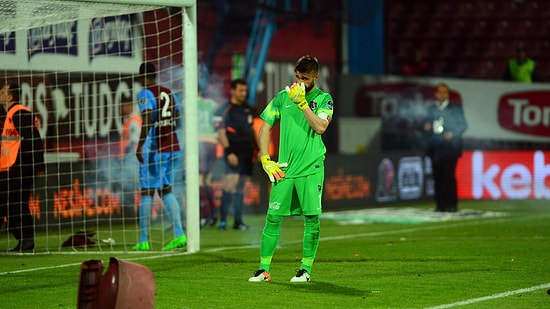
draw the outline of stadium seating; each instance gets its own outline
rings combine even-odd
[[[460,76],[484,79],[500,79],[507,59],[512,56],[518,43],[525,44],[529,56],[535,60],[540,68],[539,75],[542,81],[550,81],[550,71],[541,69],[550,67],[550,41],[547,36],[550,26],[550,1],[540,0],[451,0],[447,1],[429,0],[420,1],[400,0],[385,0],[387,68],[391,67],[395,74],[396,66],[388,63],[400,63],[410,56],[415,47],[422,50],[432,69],[432,73],[445,76]]]

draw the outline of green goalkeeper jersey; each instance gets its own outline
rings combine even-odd
[[[272,126],[280,121],[280,138],[279,153],[277,161],[281,163],[285,162],[288,163],[288,167],[283,169],[287,178],[301,177],[317,173],[323,171],[326,149],[321,136],[312,129],[302,112],[290,98],[284,89],[276,95],[269,103],[260,116],[265,121]],[[333,100],[330,94],[323,91],[316,87],[311,92],[306,94],[306,99],[309,103],[309,108],[318,116],[330,122],[333,114]]]

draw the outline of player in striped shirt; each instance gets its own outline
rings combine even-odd
[[[175,172],[181,152],[176,132],[176,100],[168,88],[156,84],[156,69],[151,62],[141,64],[139,72],[141,81],[144,87],[138,94],[138,104],[142,117],[142,125],[140,137],[136,151],[136,155],[141,164],[140,169],[141,204],[139,210],[139,216],[140,234],[139,243],[132,247],[133,250],[144,251],[150,250],[149,231],[154,194],[156,190],[161,197],[174,230],[174,237],[167,245],[162,248],[163,251],[185,247],[187,240],[183,230],[180,212],[180,206],[172,191]],[[149,144],[149,150],[144,152],[144,145],[147,140]]]

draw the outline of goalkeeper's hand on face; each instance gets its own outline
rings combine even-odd
[[[309,105],[306,100],[305,97],[306,92],[305,91],[305,87],[304,83],[295,83],[290,86],[286,86],[285,90],[290,98],[300,109],[300,110],[304,110],[309,107]]]
[[[288,163],[279,163],[271,160],[270,156],[268,155],[265,155],[261,156],[261,163],[264,170],[268,176],[271,182],[275,182],[276,179],[278,181],[285,177],[285,173],[281,170],[281,167],[287,167]]]

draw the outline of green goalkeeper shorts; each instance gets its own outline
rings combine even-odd
[[[324,171],[303,177],[293,178],[284,178],[272,185],[269,201],[268,214],[281,216],[296,215],[320,215],[322,211],[321,203],[323,190],[324,176]]]

